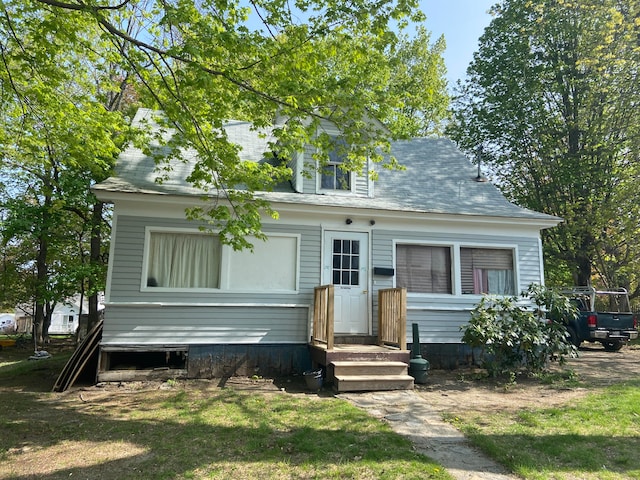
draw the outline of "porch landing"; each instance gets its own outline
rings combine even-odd
[[[311,358],[314,366],[323,366],[326,372],[325,381],[333,385],[334,390],[338,392],[362,391],[401,390],[413,389],[414,379],[407,373],[410,359],[410,351],[397,348],[370,344],[342,343],[336,343],[331,350],[322,345],[310,345]]]

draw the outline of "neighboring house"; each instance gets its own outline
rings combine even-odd
[[[51,317],[51,322],[48,330],[49,334],[71,334],[75,333],[79,325],[80,305],[79,297],[64,302],[56,304]],[[82,311],[86,314],[87,311],[86,306]]]
[[[314,286],[335,284],[335,332],[352,336],[377,334],[377,291],[391,287],[407,287],[408,339],[412,323],[418,323],[423,353],[435,366],[448,366],[464,360],[460,329],[483,293],[513,295],[544,278],[540,231],[558,225],[559,218],[527,210],[508,202],[492,184],[477,176],[477,170],[449,139],[422,139],[393,143],[391,152],[407,170],[401,171],[380,170],[377,181],[338,169],[339,158],[320,174],[302,175],[303,163],[312,161],[309,149],[292,163],[294,179],[274,192],[258,193],[279,212],[279,219],[262,218],[268,242],[254,241],[254,252],[234,250],[220,243],[218,237],[199,231],[199,224],[185,219],[185,208],[201,203],[201,193],[183,181],[189,172],[189,164],[177,164],[170,179],[157,184],[153,159],[130,147],[120,157],[115,176],[93,187],[99,199],[114,203],[104,329],[102,334],[100,372],[166,363],[183,367],[189,376],[209,376],[221,372],[234,373],[287,374],[308,368]],[[242,159],[261,161],[270,137],[261,137],[244,122],[230,122],[226,127],[230,139],[242,145]],[[134,123],[153,115],[150,110],[139,110]]]
[[[52,313],[50,327],[49,325],[48,334],[57,335],[75,334],[80,324],[80,315],[85,316],[88,314],[88,303],[85,297],[82,309],[80,307],[80,295],[78,295],[56,304]],[[26,313],[32,310],[23,306],[16,309],[16,316],[18,319],[18,329],[20,333],[31,333],[33,322],[32,313]],[[98,310],[104,310],[104,305],[100,302]]]
[[[16,333],[16,328],[15,315],[10,313],[0,313],[0,334],[12,334]]]

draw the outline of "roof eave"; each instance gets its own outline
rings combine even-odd
[[[320,208],[326,211],[354,214],[374,211],[377,218],[397,219],[401,217],[414,219],[417,215],[423,219],[456,220],[464,219],[465,221],[479,223],[512,224],[516,221],[521,224],[542,229],[546,229],[555,227],[564,221],[562,218],[544,214],[529,217],[528,216],[491,215],[472,213],[459,213],[443,212],[412,208],[384,208],[380,206],[356,206],[330,205],[319,203],[304,203],[296,202],[293,198],[289,201],[277,200],[278,201],[269,200],[268,194],[259,193],[255,195],[268,201],[275,210],[297,213],[306,213],[316,211]],[[113,189],[103,185],[96,185],[92,189],[97,197],[102,201],[112,203],[120,201],[131,201],[144,195],[146,200],[153,203],[182,204],[186,207],[205,203],[207,198],[212,198],[216,196],[203,193],[199,195],[141,189],[134,191],[125,191]]]

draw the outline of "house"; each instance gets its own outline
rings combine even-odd
[[[88,304],[86,296],[80,309],[81,296],[77,295],[55,304],[51,317],[51,322],[47,333],[53,335],[68,335],[76,333],[80,324],[80,316],[85,317],[88,313]],[[16,308],[15,315],[18,333],[31,333],[33,326],[33,307],[25,305],[21,305]],[[99,302],[98,310],[104,310],[104,305]]]
[[[82,302],[82,308],[80,308],[80,296],[78,295],[63,302],[57,303],[52,314],[51,323],[48,330],[49,334],[75,334],[80,325],[80,314],[84,317],[89,313],[88,299],[85,297]],[[104,309],[104,304],[98,303],[98,310],[101,311]]]
[[[73,334],[78,329],[80,309],[78,302],[67,301],[65,302],[56,304],[51,317],[51,322],[48,330],[49,334]]]
[[[0,334],[12,334],[16,332],[16,328],[15,315],[11,313],[0,313]]]
[[[292,162],[293,180],[272,192],[258,193],[279,212],[279,219],[262,218],[267,242],[254,241],[254,252],[235,251],[220,243],[216,236],[199,231],[199,224],[185,219],[185,209],[201,202],[202,193],[183,181],[189,172],[189,163],[177,165],[170,179],[157,183],[153,159],[132,147],[121,154],[116,175],[93,187],[96,196],[114,205],[111,249],[98,379],[130,378],[132,369],[147,366],[173,369],[189,377],[230,375],[235,373],[269,375],[299,373],[310,367],[310,340],[314,327],[314,287],[333,284],[333,333],[343,341],[368,343],[366,339],[378,334],[378,292],[391,288],[406,288],[406,332],[418,323],[422,353],[435,367],[450,366],[466,359],[460,330],[483,292],[512,295],[544,279],[540,231],[557,225],[561,219],[525,209],[508,202],[495,186],[481,178],[469,160],[448,139],[420,139],[393,143],[391,152],[407,170],[401,171],[380,170],[377,181],[337,169],[340,159],[333,158],[328,169],[302,176],[303,164],[312,158],[309,149]],[[242,146],[242,159],[262,161],[269,137],[259,136],[244,122],[230,122],[226,127],[229,138]],[[152,117],[153,111],[140,110],[133,122]]]

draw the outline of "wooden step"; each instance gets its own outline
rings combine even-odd
[[[398,390],[411,390],[414,386],[414,378],[408,375],[343,375],[334,377],[334,390],[338,392],[369,391]]]
[[[334,375],[407,375],[408,371],[408,364],[398,361],[332,361],[331,365]]]

